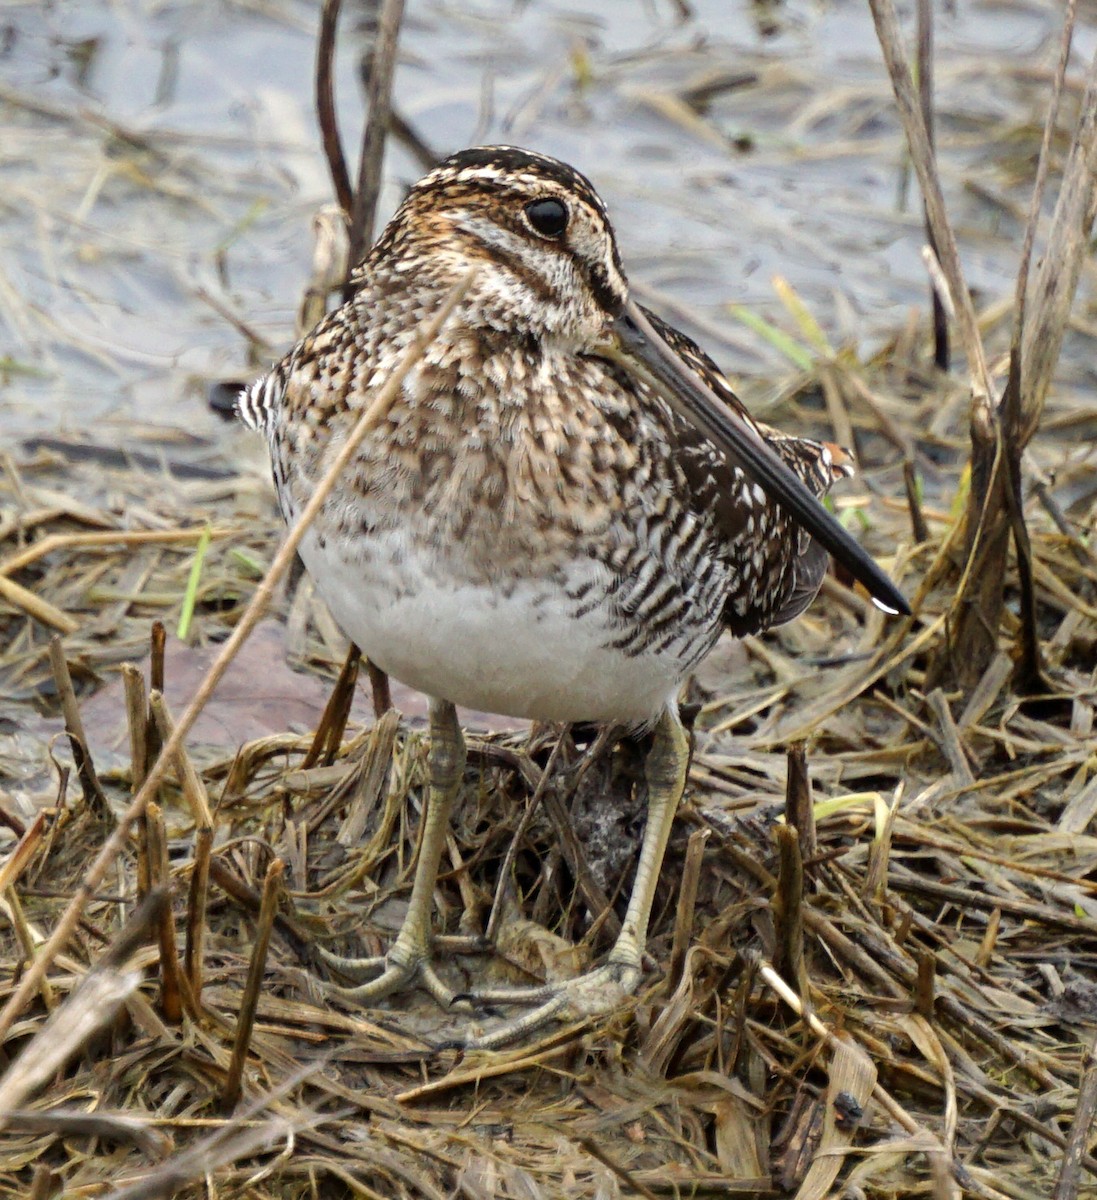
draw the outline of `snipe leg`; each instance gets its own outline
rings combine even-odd
[[[354,976],[379,971],[378,976],[356,987],[327,986],[331,993],[359,1004],[367,1004],[399,991],[419,985],[446,1008],[454,1001],[454,994],[437,975],[430,962],[431,924],[433,894],[449,823],[451,807],[465,768],[466,747],[453,704],[432,698],[430,706],[429,788],[423,816],[418,858],[408,910],[397,937],[385,956],[360,959],[344,958],[321,950],[321,956],[327,963]]]
[[[494,1049],[525,1037],[554,1021],[598,1015],[612,1010],[622,998],[636,990],[641,977],[643,954],[656,887],[674,816],[684,790],[689,756],[689,741],[678,715],[676,704],[666,708],[656,727],[654,742],[647,761],[648,804],[646,824],[633,889],[620,934],[604,966],[572,980],[531,989],[501,989],[475,993],[470,1000],[487,1004],[522,1003],[536,1006],[484,1035],[470,1037],[462,1043],[469,1049]]]

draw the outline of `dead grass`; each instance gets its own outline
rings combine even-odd
[[[1063,534],[1034,498],[1030,508],[1044,642],[1061,698],[1033,712],[1009,692],[1001,659],[969,701],[921,687],[949,599],[933,586],[958,516],[940,500],[961,488],[930,418],[953,403],[948,385],[930,384],[895,354],[865,372],[836,364],[790,388],[777,419],[804,424],[843,411],[865,464],[890,456],[874,430],[893,430],[935,474],[920,507],[929,538],[916,544],[896,467],[873,470],[839,506],[863,513],[876,551],[894,546],[896,575],[921,583],[919,616],[907,630],[893,627],[835,580],[810,615],[779,635],[727,647],[694,686],[702,706],[690,789],[662,877],[645,988],[610,1020],[563,1029],[509,1054],[463,1057],[428,1045],[463,1021],[416,997],[370,1013],[341,1013],[316,992],[313,947],[375,951],[397,923],[409,884],[424,760],[422,737],[387,720],[351,729],[333,761],[302,768],[312,737],[280,734],[186,764],[159,787],[156,806],[87,904],[77,931],[10,1033],[0,1106],[7,1112],[0,1195],[205,1195],[209,1176],[219,1197],[825,1194],[1047,1196],[1073,1132],[1073,1114],[1097,1005],[1097,839],[1088,833],[1097,805],[1093,729],[1097,570],[1083,538],[1096,487],[1092,462],[1059,469],[1055,493],[1076,497]],[[214,529],[197,596],[200,637],[224,637],[275,546],[247,480],[193,481],[69,462],[41,449],[5,468],[0,572],[76,625],[64,644],[77,693],[93,688],[124,659],[141,659],[151,616],[174,621],[201,527]],[[518,829],[557,735],[538,731],[476,741],[437,899],[446,933],[478,931],[504,882],[497,958],[442,957],[452,982],[466,987],[479,972],[513,980],[572,970],[607,947],[627,882],[642,797],[635,795],[639,749],[626,744],[591,761],[587,744],[567,741],[546,802]],[[39,773],[12,784],[2,804],[12,850],[3,874],[5,999],[111,831],[94,792],[39,743]],[[1,613],[7,722],[55,702],[46,622],[7,595]],[[130,672],[132,749],[103,747],[88,729],[97,779],[116,813],[142,778],[169,717],[149,723],[143,685]],[[787,738],[806,738],[814,804],[791,788],[799,835],[785,835]],[[1069,463],[1069,397],[1053,399],[1040,452]],[[60,500],[125,491],[126,526],[112,505]],[[1081,1154],[1078,1195],[1094,1191],[1097,1163]],[[332,661],[314,623],[307,654]],[[510,879],[499,872],[519,830]]]

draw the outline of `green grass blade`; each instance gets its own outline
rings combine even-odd
[[[192,563],[183,600],[177,631],[177,636],[181,641],[186,639],[193,617],[198,589],[205,557],[211,541],[211,529],[208,524],[203,530],[196,547],[194,559]]]
[[[806,372],[812,369],[813,361],[811,355],[790,336],[755,313],[741,305],[731,305],[727,307],[730,314],[767,341],[797,367]]]
[[[786,279],[778,275],[773,278],[772,283],[774,289],[785,308],[796,323],[804,340],[824,356],[832,359],[836,357],[835,352],[822,329],[809,310],[806,304],[793,287]]]

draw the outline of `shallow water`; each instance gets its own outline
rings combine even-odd
[[[311,258],[311,217],[331,196],[311,110],[314,4],[84,0],[55,5],[8,3],[0,12],[0,411],[3,439],[60,429],[115,443],[145,422],[227,440],[205,402],[209,379],[246,375],[287,345]],[[861,0],[760,5],[699,0],[685,22],[671,3],[622,0],[597,5],[481,0],[473,5],[409,0],[395,102],[423,139],[439,153],[482,141],[514,141],[562,156],[590,174],[611,207],[630,278],[680,323],[696,314],[711,352],[733,373],[780,374],[789,365],[769,344],[728,315],[728,304],[742,304],[791,329],[771,282],[779,272],[799,291],[830,339],[865,352],[925,302],[921,227],[913,189],[902,184],[902,147],[871,23]],[[1031,77],[1054,62],[1058,4],[1021,1],[969,4],[939,20],[937,72],[942,173],[963,244],[969,283],[987,300],[1009,295],[1047,85]],[[355,141],[360,123],[357,8],[347,0],[338,87],[344,128]],[[714,97],[703,119],[680,119],[682,91],[720,73],[749,80]],[[382,209],[388,213],[420,170],[405,150],[391,146]],[[1077,32],[1079,58],[1091,55],[1097,32],[1092,21]],[[250,363],[244,327],[267,344]]]

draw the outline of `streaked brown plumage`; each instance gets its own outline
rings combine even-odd
[[[353,993],[368,1001],[415,980],[444,1000],[449,994],[428,964],[429,903],[456,762],[464,760],[452,704],[541,719],[656,726],[649,824],[624,932],[602,972],[534,997],[541,1007],[494,1036],[497,1042],[635,985],[655,877],[684,778],[685,740],[675,714],[678,687],[727,625],[738,636],[790,619],[812,601],[826,568],[823,538],[892,607],[903,600],[815,501],[848,467],[836,447],[783,434],[752,421],[711,359],[683,334],[631,306],[608,215],[587,179],[555,160],[508,147],[486,147],[456,154],[415,186],[353,278],[356,292],[241,398],[242,416],[267,433],[283,515],[293,521],[346,433],[423,321],[472,267],[478,268],[467,294],[410,377],[382,425],[371,433],[302,545],[302,556],[340,625],[377,665],[432,696],[437,775],[409,919],[376,979]],[[780,462],[807,488],[787,481]]]

